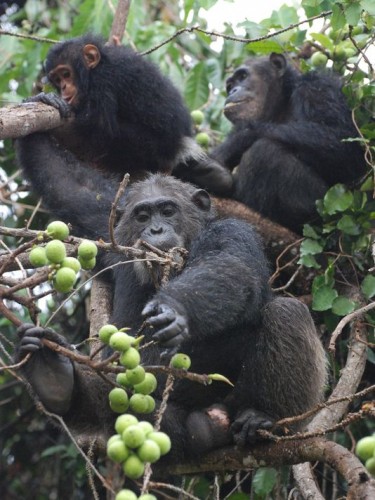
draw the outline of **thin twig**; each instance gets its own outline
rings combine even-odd
[[[336,340],[341,333],[344,327],[351,321],[359,316],[360,316],[375,308],[375,302],[366,305],[342,318],[333,332],[331,336],[330,342],[328,348],[328,349],[334,356],[335,350],[335,344]]]
[[[276,31],[267,35],[262,36],[257,38],[245,38],[227,35],[213,31],[208,31],[203,29],[198,26],[189,27],[183,28],[179,30],[173,35],[168,38],[159,44],[146,51],[140,53],[140,55],[145,55],[154,52],[174,39],[185,33],[192,33],[195,31],[205,34],[211,37],[217,37],[237,42],[244,43],[252,43],[261,41],[269,39],[277,36],[283,33],[300,26],[301,25],[315,20],[321,18],[329,16],[332,14],[332,11],[325,11],[320,14],[296,23],[292,24],[285,28]]]

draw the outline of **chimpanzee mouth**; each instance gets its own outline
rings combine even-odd
[[[70,105],[73,105],[76,98],[76,94],[69,96],[64,96],[63,98],[66,103]]]
[[[242,100],[240,101],[236,101],[234,102],[232,101],[225,104],[224,109],[227,109],[241,104],[245,102],[246,102],[246,100]]]

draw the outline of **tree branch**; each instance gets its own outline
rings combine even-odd
[[[21,137],[40,131],[50,130],[58,127],[67,121],[61,118],[58,110],[51,106],[41,103],[22,103],[22,104],[0,108],[0,139],[16,138]]]

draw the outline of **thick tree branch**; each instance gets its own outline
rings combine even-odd
[[[349,347],[346,365],[342,372],[339,380],[328,401],[329,402],[333,399],[351,395],[355,393],[360,382],[363,374],[366,362],[366,344],[362,341],[366,339],[366,327],[362,322],[356,321],[351,327]],[[339,422],[347,410],[349,404],[349,400],[343,400],[336,404],[327,406],[319,412],[307,427],[307,431],[323,430]],[[318,500],[322,498],[316,487],[311,468],[310,463],[306,462],[293,467],[294,476],[300,490],[306,498]]]
[[[61,118],[58,110],[51,106],[41,103],[22,103],[22,104],[0,108],[0,139],[4,139],[22,137],[40,131],[50,130],[58,127],[67,121]]]

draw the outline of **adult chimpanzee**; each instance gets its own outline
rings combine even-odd
[[[172,457],[180,461],[186,453],[203,452],[232,440],[239,444],[253,443],[258,428],[269,427],[275,419],[303,412],[320,401],[325,380],[325,356],[307,307],[295,299],[273,297],[269,289],[267,264],[259,241],[251,226],[244,221],[230,218],[216,218],[207,192],[169,176],[155,173],[145,180],[136,182],[129,187],[121,207],[122,213],[115,231],[116,240],[123,245],[137,245],[140,239],[164,251],[181,245],[189,251],[184,270],[172,274],[168,283],[157,288],[142,263],[124,263],[113,268],[114,296],[111,322],[120,327],[130,327],[134,334],[146,317],[149,327],[144,332],[147,340],[158,341],[143,352],[143,364],[158,364],[176,349],[187,354],[192,358],[191,370],[198,373],[221,373],[234,383],[234,388],[218,382],[205,386],[183,380],[176,381],[162,425],[173,441]],[[18,157],[26,175],[51,212],[73,225],[77,232],[87,236],[108,239],[108,218],[117,185],[78,161],[70,152],[51,147],[51,138],[46,134],[35,134],[18,141]],[[53,331],[24,324],[20,329],[19,359],[33,351],[33,356],[24,368],[28,380],[47,409],[63,415],[67,423],[78,432],[85,430],[113,432],[113,415],[107,402],[109,385],[86,367],[71,364],[69,360],[43,346],[41,339],[45,337],[65,345],[66,341]],[[101,265],[120,263],[124,258],[116,254],[101,255]],[[160,398],[161,386],[155,397]]]
[[[299,233],[304,223],[316,216],[316,200],[323,197],[328,188],[336,183],[349,183],[365,173],[364,155],[358,142],[343,142],[344,139],[357,136],[357,132],[352,122],[351,114],[341,91],[341,83],[335,76],[316,72],[301,74],[288,64],[282,54],[272,54],[268,57],[252,58],[236,69],[226,82],[227,96],[224,109],[225,116],[234,124],[234,128],[225,141],[212,152],[212,156],[230,169],[238,167],[235,176],[234,197],[263,215]]]
[[[26,100],[44,102],[57,108],[63,117],[74,111],[74,122],[67,127],[60,128],[53,132],[60,142],[74,152],[83,160],[107,172],[121,174],[129,173],[132,180],[143,178],[146,172],[161,172],[170,173],[175,168],[178,175],[218,194],[228,194],[232,187],[232,176],[230,172],[208,156],[196,143],[192,136],[191,117],[178,91],[156,66],[127,46],[106,46],[100,36],[86,35],[56,45],[49,51],[44,67],[48,81],[55,87],[58,93],[42,93]]]

